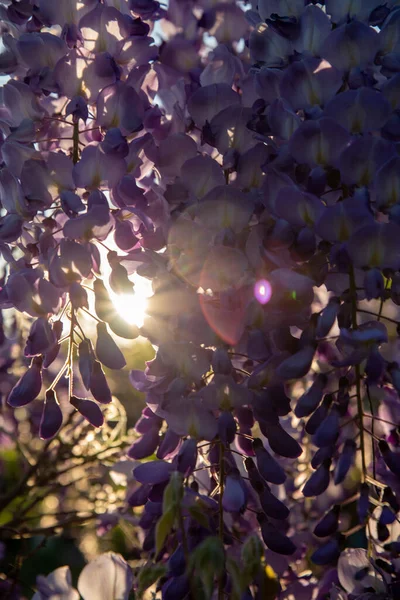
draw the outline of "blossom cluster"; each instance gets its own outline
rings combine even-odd
[[[56,387],[68,377],[70,406],[96,427],[103,425],[102,405],[113,401],[104,368],[119,370],[127,365],[119,341],[145,337],[156,352],[143,371],[130,371],[132,387],[145,394],[146,407],[135,426],[137,437],[127,452],[134,474],[126,499],[142,531],[142,550],[149,561],[133,586],[157,585],[163,599],[332,598],[396,598],[399,590],[400,437],[400,360],[396,343],[400,297],[400,5],[397,0],[328,0],[319,3],[302,0],[169,0],[168,6],[154,0],[11,0],[1,5],[2,32],[1,71],[11,77],[1,90],[0,127],[0,249],[5,265],[0,305],[33,318],[23,351],[30,365],[8,394],[7,404],[16,409],[43,398],[39,437],[50,440],[62,428],[63,418]],[[143,326],[130,325],[114,306],[109,291],[134,296],[133,274],[151,280],[152,292]],[[65,362],[43,393],[64,342],[67,347]],[[82,316],[89,313],[96,322],[96,336],[86,331]],[[1,339],[7,345],[7,324]]]

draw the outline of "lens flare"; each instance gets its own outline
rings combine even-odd
[[[263,305],[268,303],[271,298],[272,293],[272,289],[270,284],[266,279],[262,279],[257,281],[254,287],[254,295],[258,302]]]

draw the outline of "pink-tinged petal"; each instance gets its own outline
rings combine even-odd
[[[53,69],[58,61],[66,54],[68,49],[66,44],[61,38],[46,32],[46,33],[31,32],[33,33],[23,33],[19,38],[17,45],[19,54],[22,60],[32,71],[37,72],[46,67]]]
[[[115,8],[101,4],[97,4],[94,9],[82,17],[79,24],[85,43],[85,48],[95,54],[106,52],[112,56],[116,56],[119,50],[122,40],[129,36],[129,23],[121,12]]]
[[[104,422],[104,418],[100,408],[95,402],[86,399],[82,399],[75,396],[70,397],[70,403],[74,406],[83,417],[89,421],[89,423],[95,427],[101,427]]]
[[[222,110],[234,104],[240,104],[240,96],[227,83],[214,83],[198,89],[188,100],[188,109],[191,116],[197,125],[201,127],[205,125],[206,121],[211,122],[212,118],[218,114]]]
[[[126,163],[122,157],[106,155],[101,149],[100,145],[90,144],[83,150],[80,161],[74,166],[73,173],[73,178],[77,187],[93,189],[106,186],[110,188],[115,186],[126,171]]]
[[[90,383],[89,387],[92,394],[95,399],[100,403],[104,404],[108,404],[112,402],[112,398],[110,390],[105,376],[100,363],[98,361],[94,361],[92,369],[90,376]]]
[[[216,246],[211,248],[205,261],[200,278],[200,285],[205,291],[210,289],[214,292],[219,292],[232,288],[241,286],[245,281],[249,273],[249,265],[246,257],[240,250],[226,246]]]
[[[50,439],[56,435],[61,427],[63,419],[63,415],[54,390],[48,389],[46,393],[42,415],[40,424],[39,433],[41,439]]]
[[[200,75],[200,82],[203,87],[214,84],[224,83],[231,86],[237,73],[241,74],[243,69],[240,60],[231,53],[225,44],[219,44],[213,51],[208,54],[207,61],[207,65]]]
[[[215,21],[213,27],[209,30],[209,34],[215,37],[218,42],[224,44],[229,44],[234,41],[238,41],[242,38],[246,36],[249,26],[243,10],[235,4],[231,3],[218,3],[215,7],[214,11],[215,17]]]
[[[336,95],[327,105],[324,111],[325,115],[334,119],[351,133],[354,134],[366,133],[379,130],[385,124],[391,113],[391,108],[389,103],[381,92],[364,87],[354,90],[349,90]]]
[[[122,369],[126,364],[125,358],[120,350],[107,330],[107,325],[101,322],[97,324],[96,355],[99,361],[107,367],[111,369]]]
[[[270,150],[266,144],[259,143],[240,155],[237,164],[237,176],[235,182],[236,185],[243,190],[251,190],[255,188],[260,188],[265,178],[265,174],[262,168],[269,159],[270,155]]]
[[[301,123],[301,119],[292,109],[289,103],[284,98],[280,98],[273,101],[269,108],[268,115],[268,123],[273,135],[283,140],[288,140]]]
[[[42,357],[37,357],[32,360],[31,366],[28,369],[15,385],[8,396],[7,403],[14,408],[24,406],[33,401],[40,393],[42,385]]]
[[[8,112],[8,118],[6,117],[7,122],[10,126],[17,127],[25,119],[31,119],[34,121],[40,119],[44,116],[45,110],[39,104],[37,97],[34,95],[29,86],[21,81],[11,79],[3,86],[2,91],[3,95],[2,97],[4,105]]]
[[[376,199],[379,210],[385,211],[396,205],[400,202],[400,158],[396,155],[386,162],[384,164],[376,173],[374,181],[374,186],[376,194]]]
[[[139,206],[145,204],[144,194],[144,190],[137,185],[135,179],[132,175],[124,175],[117,184],[111,191],[111,198],[115,205],[123,209],[123,208],[133,206]],[[129,156],[127,157],[128,165],[128,170],[130,170],[129,160]]]
[[[97,101],[97,121],[98,125],[106,129],[115,128],[119,128],[124,136],[140,130],[142,127],[142,120],[144,112],[142,101],[137,92],[131,87],[123,82],[120,81],[110,86],[104,88],[99,95]]]
[[[43,354],[52,348],[52,347],[57,341],[54,333],[48,320],[43,317],[39,317],[32,325],[27,340],[24,352],[24,356],[34,356]]]
[[[250,33],[249,43],[249,47],[252,59],[268,67],[275,68],[280,68],[286,66],[289,57],[292,53],[292,45],[289,40],[280,35],[265,23],[261,23]],[[281,14],[286,14],[286,10],[285,12]]]
[[[83,2],[77,2],[74,0],[58,0],[56,5],[53,0],[39,0],[40,15],[44,17],[46,23],[55,24],[62,26],[66,23],[71,23],[78,24],[80,19],[87,13],[91,11],[96,4],[98,0],[86,0]]]
[[[188,158],[194,158],[197,154],[197,147],[195,142],[190,136],[180,133],[170,135],[170,136],[161,142],[158,151],[158,156],[156,161],[156,165],[163,177],[173,177],[179,174],[182,166]],[[175,148],[172,154],[171,152],[171,147]]]
[[[228,186],[217,186],[206,195],[198,205],[194,208],[193,212],[203,228],[210,230],[224,230],[229,229],[238,234],[247,226],[253,211],[253,204],[245,194],[239,190]]]
[[[8,139],[1,145],[1,152],[3,161],[10,171],[15,177],[20,177],[25,163],[31,159],[38,160],[40,156],[39,152],[30,146]]]
[[[61,240],[60,245],[61,256],[66,267],[72,268],[72,266],[84,277],[89,277],[92,270],[92,259],[88,248],[81,244],[71,240]]]
[[[203,197],[215,187],[220,186],[225,184],[224,175],[220,165],[210,157],[206,155],[200,155],[185,161],[182,166],[181,171],[181,180],[193,195],[199,199]]]
[[[279,190],[276,202],[276,213],[277,215],[296,227],[313,226],[323,212],[324,206],[319,198],[294,187],[284,187]]]
[[[10,213],[17,213],[21,215],[26,214],[29,210],[29,206],[27,201],[24,196],[22,188],[19,182],[6,167],[0,170],[0,201],[3,208]]]
[[[78,579],[78,590],[84,600],[128,600],[133,584],[133,573],[131,568],[121,555],[112,552],[108,552],[97,557],[84,567]]]
[[[230,150],[234,150],[241,154],[250,148],[255,145],[254,133],[246,126],[253,115],[251,108],[244,107],[237,105],[231,105],[218,113],[210,122],[210,130],[213,137],[215,147],[222,153],[226,153]]]
[[[118,64],[125,68],[129,74],[126,82],[135,87],[134,80],[135,75],[138,76],[140,67],[148,73],[150,65],[149,63],[156,60],[159,54],[159,49],[154,43],[153,38],[147,36],[139,37],[139,35],[132,35],[125,39],[118,54]],[[136,21],[133,26],[144,29],[149,26],[142,21],[138,23]]]
[[[309,57],[299,61],[293,62],[284,72],[280,84],[280,91],[282,95],[296,111],[300,109],[309,109],[315,106],[324,106],[327,102],[333,98],[340,88],[343,82],[343,77],[341,72],[325,60],[313,57]]]
[[[375,223],[365,226],[355,232],[349,240],[347,248],[350,256],[355,266],[366,267],[388,268],[398,270],[400,263],[400,248],[399,243],[400,227],[393,223]]]
[[[309,3],[302,12],[299,20],[300,24],[300,34],[298,38],[294,40],[294,47],[297,52],[305,54],[310,54],[316,56],[320,56],[320,51],[322,44],[331,31],[331,23],[325,12],[319,7]]]
[[[197,68],[200,63],[200,58],[193,42],[183,37],[176,36],[165,43],[161,49],[160,56],[160,63],[181,73],[186,73]]]
[[[71,99],[82,95],[91,104],[95,103],[99,93],[103,88],[116,82],[116,73],[111,61],[112,57],[107,61],[104,60],[104,53],[93,56],[86,50],[80,48],[79,50],[75,49],[70,50],[67,56],[61,59],[57,64],[54,70],[54,75],[58,85],[62,94]],[[104,62],[106,62],[106,68],[104,68]]]
[[[357,137],[352,142],[342,153],[338,164],[343,182],[348,185],[369,186],[373,181],[377,170],[392,157],[396,156],[394,144],[388,141],[375,136],[366,135]]]
[[[363,68],[372,63],[379,48],[379,37],[377,32],[365,24],[355,20],[340,26],[333,30],[324,41],[321,50],[321,55],[331,63],[335,67],[344,71],[350,71],[353,67]]]
[[[294,159],[300,164],[318,165],[325,166],[335,166],[341,153],[350,141],[350,137],[349,133],[332,119],[325,117],[317,120],[309,120],[304,122],[294,133],[289,142],[289,150]]]
[[[224,341],[232,345],[237,344],[243,334],[246,322],[246,314],[247,306],[251,296],[247,288],[242,288],[238,289],[228,290],[213,295],[199,294],[200,305],[207,322],[214,332]]]

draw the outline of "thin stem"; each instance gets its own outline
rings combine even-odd
[[[68,354],[68,359],[69,381],[69,397],[73,396],[73,349],[74,337],[75,317],[75,313],[72,308],[71,315],[71,323],[69,339]]]
[[[381,422],[391,425],[397,428],[398,426],[399,428],[399,423],[397,423],[397,424],[392,421],[391,421],[384,419],[381,418],[375,415],[370,415],[366,413],[363,414],[364,417],[380,421]]]
[[[375,450],[375,446],[374,439],[376,438],[375,434],[374,425],[375,422],[372,401],[369,388],[369,387],[368,383],[366,386],[367,396],[371,413],[371,431],[372,435],[371,440],[372,455],[373,465],[373,475],[374,479],[376,479]]]
[[[53,381],[50,386],[49,389],[50,390],[54,389],[57,384],[60,380],[64,374],[64,373],[69,366],[68,359],[61,368],[58,374]],[[69,340],[69,335],[68,338]]]
[[[79,124],[77,121],[74,125],[73,134],[73,155],[72,160],[73,158],[73,163],[76,164],[78,162],[79,158]]]
[[[219,537],[223,545],[224,524],[223,497],[224,490],[225,470],[224,450],[224,446],[222,442],[220,442],[219,463],[219,529]],[[219,581],[218,588],[218,600],[223,600],[224,594],[224,577],[222,573]]]
[[[103,322],[99,319],[89,311],[86,308],[82,307],[82,310],[86,313],[92,318],[98,322]]]
[[[400,323],[399,321],[386,316],[381,314],[381,308],[379,312],[380,313],[375,313],[375,312],[363,309],[357,308],[357,312],[359,312],[371,315],[376,317],[378,321],[382,318],[397,325]]]
[[[355,366],[357,404],[358,416],[360,424],[360,445],[362,464],[362,482],[364,484],[367,472],[365,452],[364,423],[363,425],[363,407],[361,393],[361,376],[360,367],[357,363]],[[351,266],[349,271],[352,315],[352,325],[354,330],[358,329],[357,318],[357,299],[355,275],[353,266]]]

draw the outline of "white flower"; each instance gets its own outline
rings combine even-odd
[[[121,555],[112,552],[108,552],[96,558],[92,561],[82,570],[78,582],[78,589],[84,600],[128,600],[133,582],[133,574],[131,569]]]
[[[50,573],[47,577],[40,575],[37,578],[37,584],[38,590],[33,596],[32,600],[79,600],[79,594],[72,586],[70,570],[68,566],[63,566]]]
[[[361,594],[370,587],[376,592],[385,592],[386,586],[379,572],[374,567],[367,555],[367,551],[362,548],[347,548],[340,556],[338,563],[338,576],[340,583],[347,593],[352,594]]]

